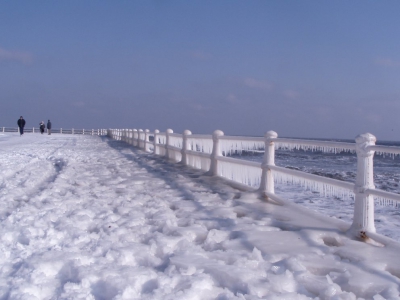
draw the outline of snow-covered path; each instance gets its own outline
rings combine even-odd
[[[27,134],[22,137],[12,134],[0,135],[0,299],[340,299],[399,299],[400,267],[398,256],[400,247],[395,243],[382,247],[348,239],[342,232],[349,224],[322,216],[294,204],[279,205],[265,202],[252,193],[236,190],[219,179],[203,176],[202,172],[167,162],[163,159],[130,147],[122,142],[91,136],[45,135]]]

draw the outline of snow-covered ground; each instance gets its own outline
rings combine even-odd
[[[163,159],[130,147],[125,143],[94,136],[26,134],[22,137],[11,133],[0,135],[0,299],[267,299],[400,299],[399,293],[400,275],[399,244],[393,241],[384,244],[362,242],[351,239],[343,233],[350,223],[327,217],[289,201],[279,204],[266,202],[253,193],[236,190],[220,179],[203,176],[202,172],[167,162]]]

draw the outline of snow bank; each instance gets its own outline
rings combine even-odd
[[[222,179],[205,176],[201,171],[166,162],[163,158],[153,156],[130,147],[125,143],[98,137],[57,135],[45,136],[4,134],[0,136],[0,220],[0,299],[399,299],[400,263],[398,259],[399,245],[392,240],[384,244],[351,240],[342,233],[350,225],[342,221],[328,218],[289,202],[280,205],[264,202],[255,194],[239,191],[225,184]]]

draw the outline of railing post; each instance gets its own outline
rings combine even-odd
[[[192,135],[192,132],[189,130],[184,130],[182,137],[183,137],[182,148],[181,152],[182,158],[180,163],[184,164],[182,165],[186,165],[188,164],[187,157],[187,151],[189,147],[188,138],[189,135]]]
[[[275,165],[275,145],[274,141],[279,135],[273,131],[269,131],[264,135],[265,139],[265,150],[262,165],[261,164],[262,172],[260,186],[259,191],[265,195],[266,192],[274,194],[274,180],[273,176],[272,171],[268,166]]]
[[[154,148],[153,153],[158,155],[159,154],[157,150],[157,139],[158,139],[157,135],[160,131],[157,129],[155,130],[154,131],[154,138],[153,142],[154,144]]]
[[[72,134],[74,134],[74,128],[72,128]]]
[[[138,132],[138,146],[139,148],[143,148],[142,137],[143,130],[141,129],[139,129]]]
[[[355,186],[354,191],[355,195],[354,212],[353,221],[351,229],[357,236],[361,237],[365,236],[365,231],[376,232],[374,221],[374,201],[373,196],[367,193],[367,189],[374,189],[373,170],[373,161],[374,151],[368,149],[368,146],[375,145],[376,137],[369,133],[365,133],[356,137],[357,170]]]
[[[35,129],[33,126],[33,130],[32,133],[36,132],[34,131]]]
[[[137,148],[138,144],[138,133],[137,129],[133,129],[133,146],[136,146]]]
[[[82,133],[84,136],[85,131],[86,130],[82,129]]]
[[[167,129],[166,132],[166,138],[165,151],[166,149],[165,154],[165,155],[168,159],[169,157],[169,151],[170,137],[169,135],[173,133],[173,130],[171,129]]]
[[[149,152],[148,146],[149,138],[149,134],[150,130],[149,129],[145,129],[144,147],[145,152]]]
[[[128,129],[128,137],[127,141],[129,145],[130,143],[132,146],[133,142],[133,131],[132,129]]]
[[[60,128],[60,134],[62,134],[62,128]]]
[[[219,142],[219,137],[224,135],[223,131],[219,130],[215,130],[212,135],[213,141],[213,147],[212,152],[210,157],[211,159],[210,169],[207,173],[212,176],[217,176],[218,174],[218,157],[223,155],[222,154]]]

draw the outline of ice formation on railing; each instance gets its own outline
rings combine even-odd
[[[169,136],[169,145],[180,148],[182,148],[182,140],[183,142],[182,136],[179,137],[175,136]]]
[[[177,162],[181,161],[182,157],[181,151],[179,150],[177,150],[169,148],[168,151],[168,155],[169,159],[174,160],[176,162]]]
[[[156,137],[156,143],[159,144],[166,144],[166,138],[165,134],[157,134]]]
[[[381,206],[391,206],[396,208],[400,208],[400,203],[397,201],[381,197],[373,195],[375,202],[376,203]]]
[[[384,157],[388,156],[393,159],[398,155],[400,155],[400,154],[395,153],[379,152],[375,152],[375,155],[378,155]]]
[[[202,139],[196,138],[188,138],[188,143],[189,145],[188,150],[190,150],[202,152],[211,154],[212,153],[213,145],[213,141],[211,137],[209,138],[211,139],[207,139],[201,138]]]
[[[259,187],[260,185],[261,175],[262,171],[260,167],[257,167],[246,165],[231,163],[232,162],[219,161],[217,169],[218,175],[233,181],[237,182],[253,187]]]
[[[309,190],[318,192],[326,197],[332,197],[350,199],[354,199],[354,192],[351,190],[343,188],[329,184],[315,181],[296,176],[289,174],[284,173],[276,170],[272,170],[275,183],[282,184],[292,184],[299,185]]]
[[[202,157],[190,154],[187,154],[187,161],[188,165],[194,168],[204,170],[204,171],[208,171],[210,168],[211,163],[211,159],[210,158]]]
[[[166,150],[164,146],[156,146],[155,150],[155,154],[163,156],[167,155],[166,154]]]
[[[332,153],[336,154],[337,153],[344,152],[355,153],[355,149],[348,148],[344,147],[339,147],[341,146],[336,147],[321,145],[317,145],[301,144],[300,140],[299,143],[291,143],[281,142],[277,139],[275,142],[275,149],[278,150],[287,150],[291,151],[296,150],[311,151],[315,152],[316,151],[320,151],[326,153]]]
[[[388,156],[393,159],[398,155],[400,155],[400,153],[397,152],[399,151],[395,151],[391,152],[390,150],[386,150],[384,151],[375,151],[375,155],[378,155],[384,157]]]
[[[241,154],[243,150],[244,151],[264,151],[265,149],[265,142],[263,141],[249,141],[241,140],[243,141],[221,139],[220,142],[220,148],[224,156],[226,156],[234,154]]]

